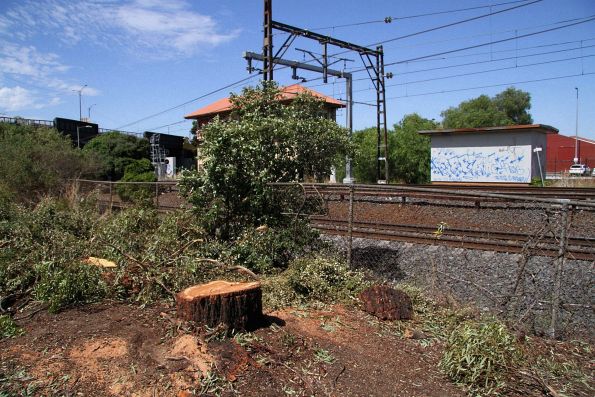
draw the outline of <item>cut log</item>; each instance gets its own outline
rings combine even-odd
[[[377,317],[382,320],[411,320],[413,311],[411,298],[404,292],[385,285],[376,285],[366,289],[360,294],[360,298],[363,304],[363,310]]]
[[[219,280],[209,283],[190,287],[176,294],[177,312],[178,317],[182,319],[213,327],[223,324],[230,330],[240,331],[249,329],[258,325],[262,318],[262,294],[260,282],[239,283]]]

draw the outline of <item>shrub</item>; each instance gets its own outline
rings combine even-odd
[[[495,319],[489,318],[478,322],[474,321],[468,321],[464,322],[454,329],[447,341],[445,352],[441,361],[440,366],[452,380],[468,387],[472,395],[491,394],[503,385],[503,377],[506,371],[520,359],[520,352],[517,347],[516,340],[503,323]]]
[[[21,335],[25,332],[17,325],[15,323],[10,316],[6,315],[0,315],[0,339],[4,338],[8,338]]]
[[[126,166],[121,182],[154,182],[157,180],[155,175],[154,168],[150,161],[147,159],[141,159],[139,160],[132,160],[131,163]],[[154,196],[154,189],[151,185],[137,184],[139,185],[129,184],[117,184],[116,190],[121,199],[127,201],[132,201],[138,203],[151,203]]]
[[[106,288],[101,276],[101,269],[89,265],[77,264],[62,266],[52,262],[44,262],[37,266],[38,281],[36,282],[34,291],[36,298],[49,303],[49,311],[54,313],[71,305],[77,304],[94,302],[104,297],[106,293]]]
[[[305,299],[311,300],[315,300],[328,303],[344,300],[354,297],[356,293],[366,287],[363,274],[357,271],[350,270],[348,266],[336,259],[320,257],[308,258],[298,258],[291,262],[286,274],[289,286],[298,295]]]
[[[0,187],[3,196],[10,195],[16,202],[36,202],[39,198],[49,194],[58,194],[62,192],[68,179],[86,175],[93,176],[99,168],[99,163],[93,155],[73,148],[69,138],[52,129],[0,123]]]

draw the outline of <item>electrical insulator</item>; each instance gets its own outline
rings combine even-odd
[[[388,23],[392,23],[392,17],[388,16],[389,17],[385,17],[384,22],[388,24]]]
[[[393,73],[391,72],[389,72],[385,74],[385,76],[387,79],[391,79],[393,77]]]

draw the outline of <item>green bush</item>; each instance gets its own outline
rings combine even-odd
[[[360,291],[367,286],[363,273],[349,269],[347,265],[334,258],[316,257],[310,258],[306,257],[304,258],[299,258],[291,262],[286,273],[289,287],[299,296],[308,300],[314,300],[329,303],[348,299],[353,297]]]
[[[140,139],[134,136],[124,134],[117,131],[111,131],[99,135],[87,143],[82,150],[85,153],[93,154],[101,162],[102,166],[100,177],[109,180],[115,181],[121,179],[125,172],[126,167],[136,160],[143,159],[148,159],[150,155],[150,142],[146,139]]]
[[[10,316],[6,315],[0,315],[0,339],[4,338],[8,338],[21,335],[25,332],[17,325],[15,323]]]
[[[319,233],[311,227],[304,221],[299,221],[287,227],[270,228],[265,226],[257,229],[248,229],[230,246],[228,262],[244,266],[259,273],[269,273],[277,269],[285,269],[291,260],[309,251],[319,249],[323,243],[319,238]]]
[[[66,266],[61,266],[51,262],[43,262],[35,268],[38,275],[38,280],[35,285],[34,293],[37,299],[47,302],[49,311],[55,313],[71,305],[94,302],[104,297],[106,293],[106,287],[101,276],[101,269],[90,265],[82,264],[73,264]]]
[[[472,395],[488,395],[493,393],[503,386],[503,376],[520,358],[520,351],[517,346],[516,340],[503,323],[495,319],[490,318],[479,321],[466,321],[454,329],[447,341],[445,351],[440,366],[452,380],[467,387]]]
[[[15,125],[0,123],[0,186],[1,195],[10,197],[18,202],[35,202],[45,195],[59,194],[63,192],[69,178],[76,178],[82,176],[93,176],[100,168],[99,162],[94,155],[73,148],[69,138],[52,129],[22,125]]]
[[[147,159],[142,159],[138,160],[132,160],[126,167],[121,182],[155,182],[157,179],[155,175],[154,168],[150,161]],[[145,204],[152,203],[152,200],[155,195],[154,188],[152,185],[138,184],[118,184],[116,187],[116,191],[122,200]]]

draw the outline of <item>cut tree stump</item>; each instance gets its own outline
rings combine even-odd
[[[176,294],[177,312],[178,317],[182,319],[213,327],[223,324],[227,326],[229,331],[233,330],[238,331],[245,330],[258,325],[262,318],[262,294],[260,282],[249,282],[243,283],[218,280],[205,284],[192,286]]]
[[[411,320],[413,311],[411,298],[404,292],[385,285],[375,285],[364,290],[359,297],[363,304],[363,310],[377,317],[382,320]]]

